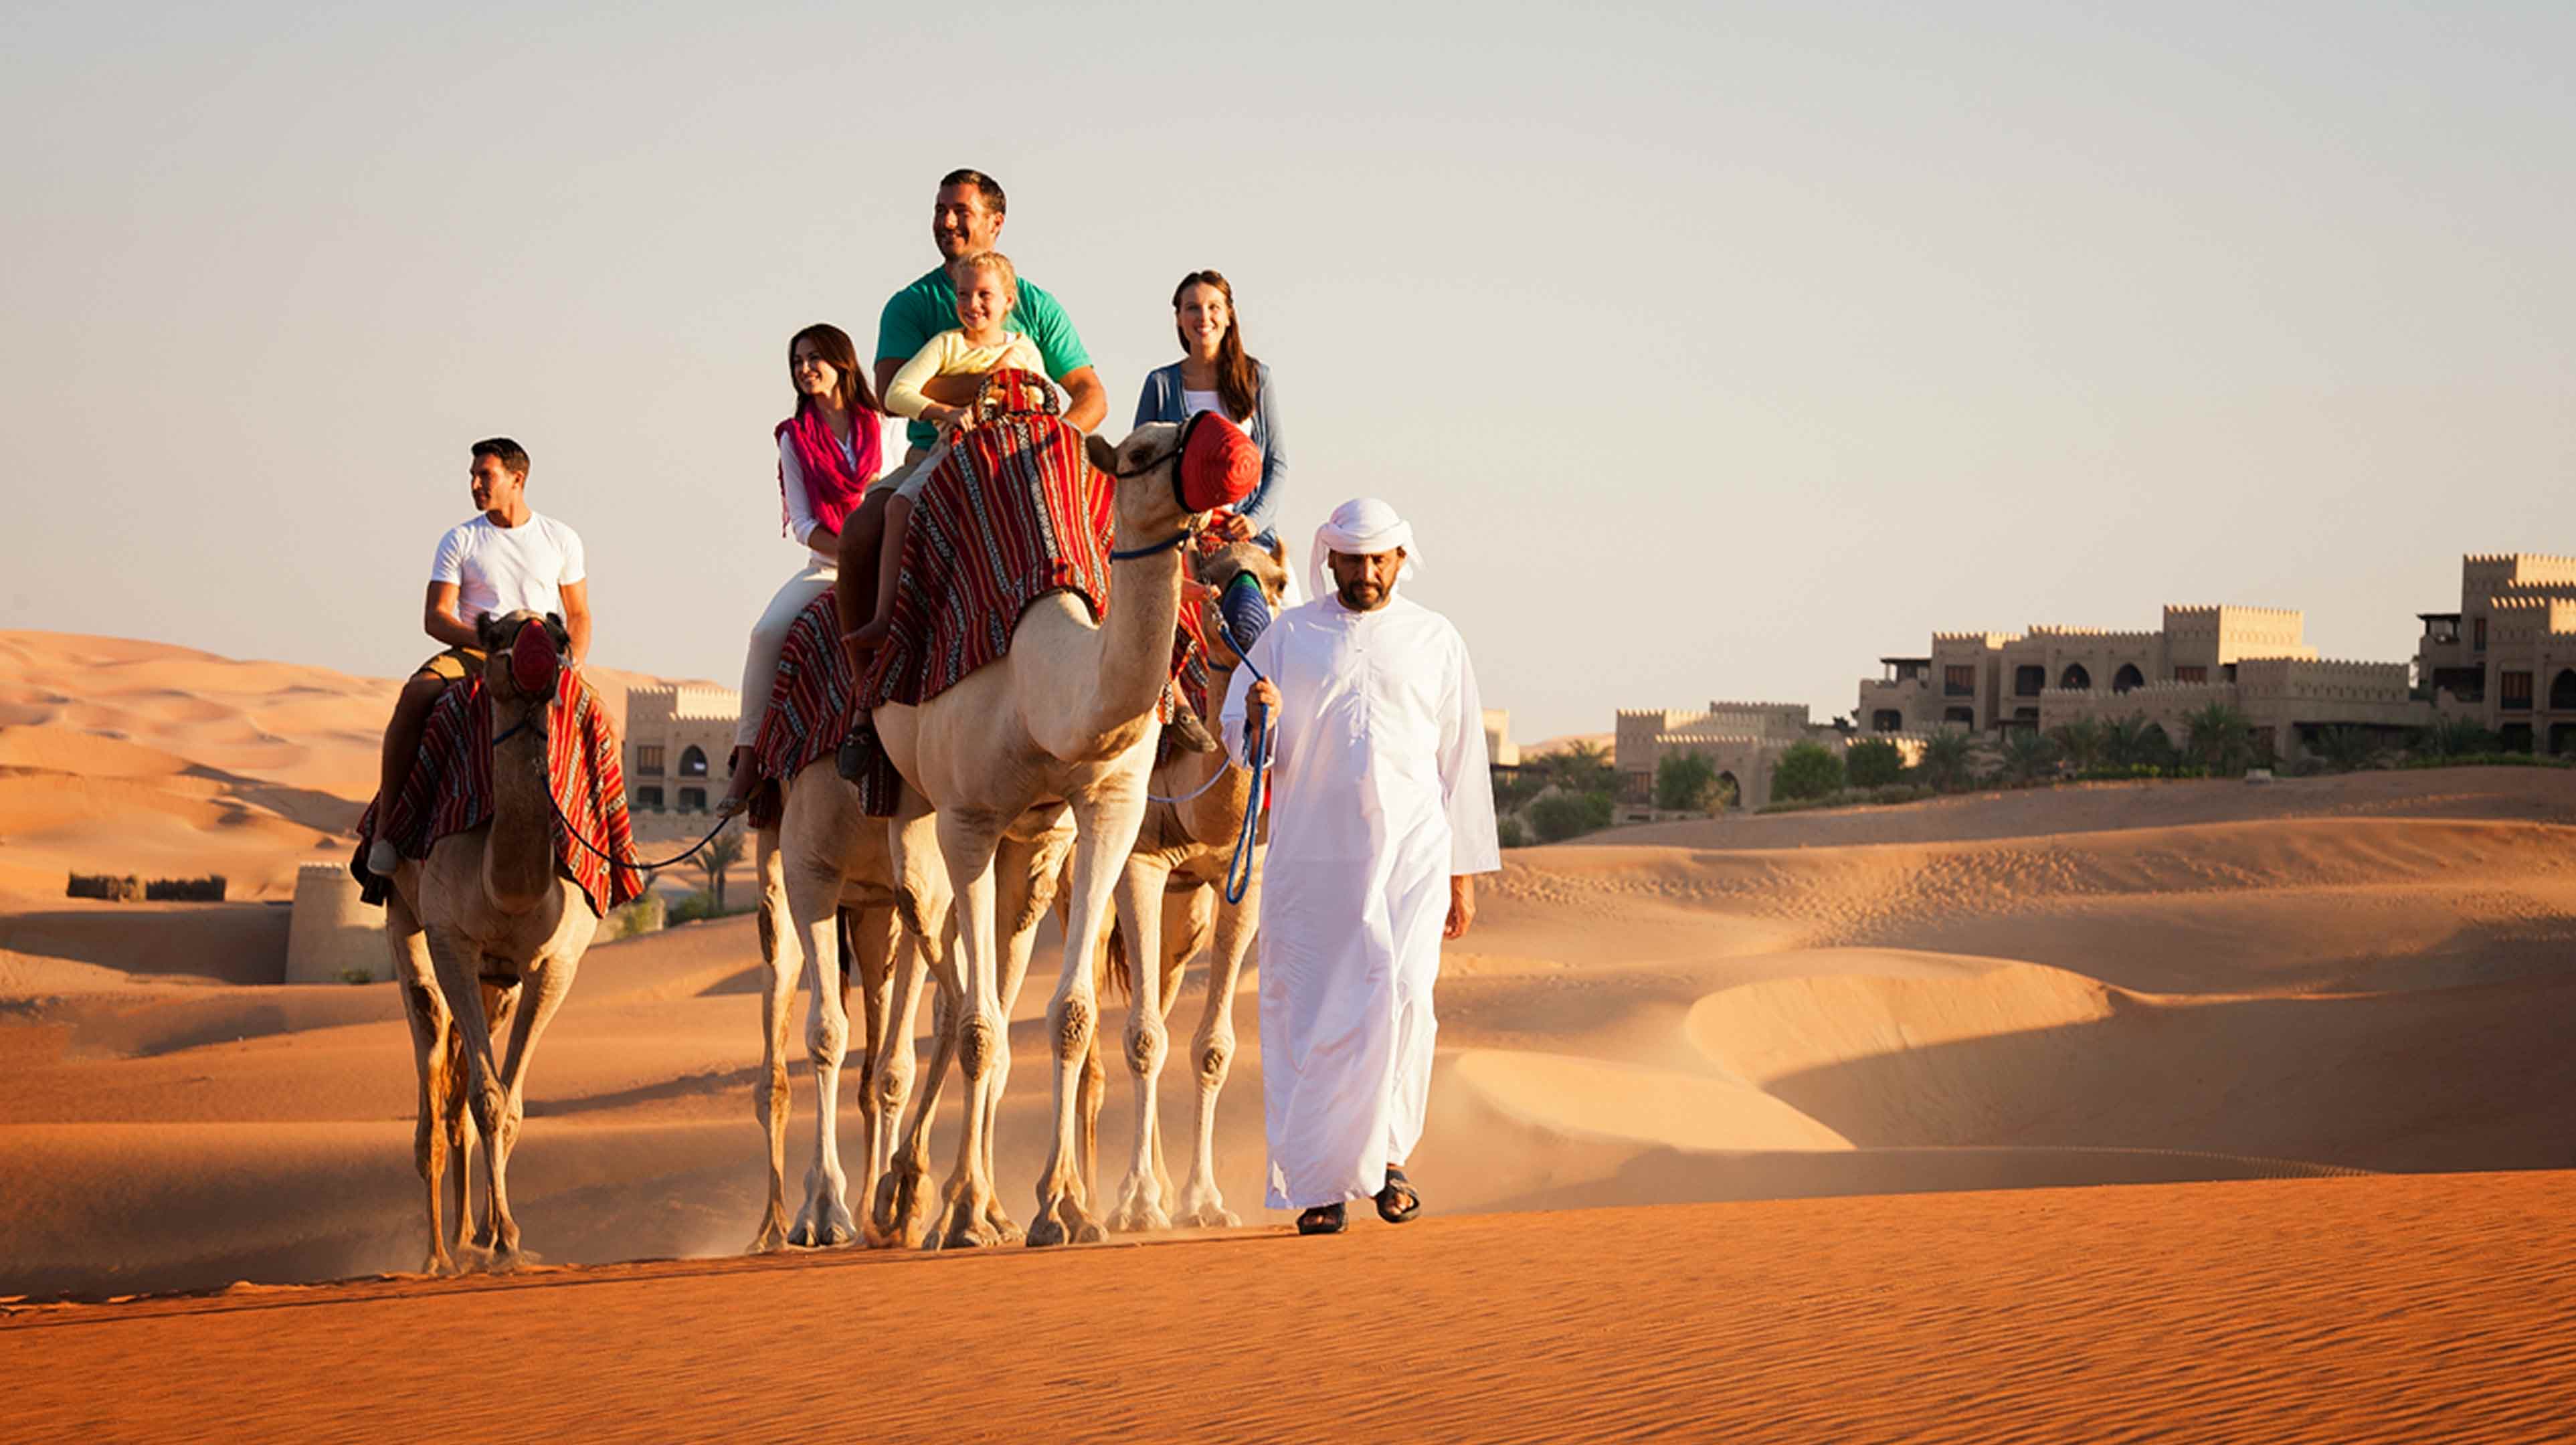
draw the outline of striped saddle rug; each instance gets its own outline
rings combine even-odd
[[[839,620],[833,595],[828,591],[813,601],[790,626],[749,764],[758,783],[749,812],[749,825],[756,829],[776,826],[782,813],[782,787],[811,764],[834,753],[846,727],[855,681],[838,640]],[[879,749],[859,783],[863,811],[872,816],[892,816],[900,781]]]
[[[645,882],[636,867],[618,735],[603,703],[574,667],[561,668],[548,719],[548,768],[552,794],[560,816],[552,829],[558,858],[601,915],[641,895]],[[421,750],[401,794],[388,807],[381,797],[370,804],[358,825],[359,841],[350,865],[368,902],[382,903],[390,884],[367,871],[363,860],[380,831],[404,858],[425,859],[438,839],[483,825],[493,814],[491,710],[483,705],[484,679],[471,676],[446,688],[425,726]],[[565,835],[565,821],[579,829],[592,848]]]

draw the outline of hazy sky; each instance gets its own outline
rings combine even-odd
[[[1124,425],[1145,372],[1177,354],[1167,297],[1183,271],[1213,265],[1235,280],[1250,348],[1274,365],[1294,452],[1286,517],[1297,554],[1332,504],[1374,492],[1414,518],[1427,565],[1412,594],[1455,617],[1520,737],[1610,728],[1613,708],[1780,698],[1842,713],[1881,653],[1921,651],[1932,629],[2153,625],[2164,601],[2299,606],[2328,656],[2409,657],[2420,611],[2453,604],[2462,551],[2576,551],[2563,497],[2575,457],[2576,5],[1415,5],[933,7],[17,4],[1,60],[0,411],[12,474],[0,625],[130,635],[389,675],[431,650],[417,613],[436,536],[467,513],[467,443],[507,432],[533,453],[532,501],[586,538],[601,663],[732,682],[749,622],[797,558],[779,532],[771,427],[787,410],[786,337],[822,318],[870,343],[884,297],[935,262],[926,227],[937,176],[979,165],[1010,189],[1004,248],[1075,317]]]

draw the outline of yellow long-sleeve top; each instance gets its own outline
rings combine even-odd
[[[891,379],[883,402],[888,410],[909,419],[918,419],[934,401],[921,388],[933,376],[980,375],[1000,368],[1015,368],[1046,374],[1045,365],[1035,344],[1022,333],[1008,332],[1003,342],[990,346],[975,346],[967,340],[962,329],[953,328],[934,335]]]

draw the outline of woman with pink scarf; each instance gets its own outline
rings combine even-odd
[[[741,690],[742,707],[730,763],[732,782],[717,811],[729,815],[744,809],[752,783],[747,763],[772,690],[776,667],[790,626],[813,600],[834,588],[842,525],[878,475],[881,461],[879,410],[849,336],[835,325],[813,324],[791,339],[789,366],[797,398],[796,413],[776,428],[781,496],[786,532],[809,550],[801,569],[781,586],[751,632]]]

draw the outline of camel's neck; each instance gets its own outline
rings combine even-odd
[[[1047,639],[1048,667],[1066,667],[1074,673],[1058,695],[1065,705],[1060,708],[1032,698],[1027,720],[1033,738],[1051,755],[1068,762],[1088,761],[1122,752],[1143,728],[1170,677],[1170,661],[1184,575],[1184,547],[1111,564],[1110,604],[1100,625],[1079,638]]]
[[[494,906],[505,914],[526,913],[554,890],[556,857],[553,839],[553,811],[546,755],[546,729],[540,724],[523,727],[494,747],[492,761],[494,804],[485,853],[484,884]],[[520,720],[519,705],[494,705],[492,720],[497,738]]]

